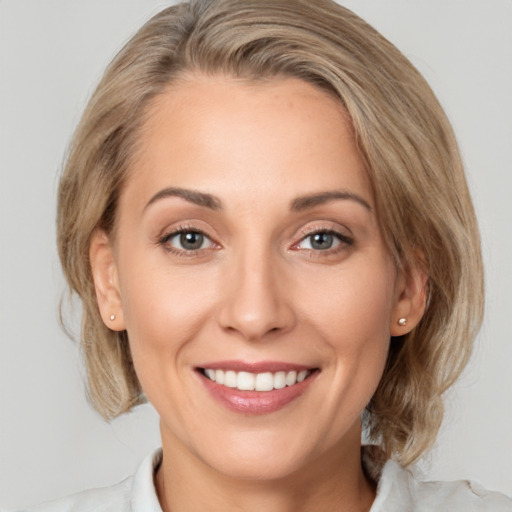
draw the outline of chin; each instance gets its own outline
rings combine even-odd
[[[232,432],[222,439],[217,439],[201,446],[197,446],[195,452],[202,462],[219,474],[229,478],[251,481],[274,481],[283,479],[299,473],[327,455],[334,452],[336,441],[331,438],[332,443],[327,442],[331,436],[327,434],[319,436],[315,443],[315,432],[304,433],[299,427],[295,431],[295,435],[290,435],[289,429],[268,429]]]
[[[306,462],[303,458],[296,456],[291,458],[288,453],[283,453],[282,447],[280,450],[276,449],[272,455],[269,455],[268,450],[261,451],[254,453],[241,453],[227,454],[221,457],[217,457],[210,465],[215,471],[229,478],[251,481],[273,481],[285,479],[298,472],[303,468]]]

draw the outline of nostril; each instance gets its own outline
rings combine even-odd
[[[261,340],[267,335],[274,337],[289,330],[296,320],[287,296],[283,296],[260,271],[255,276],[254,272],[247,276],[241,276],[239,286],[228,287],[218,310],[218,323],[224,332],[237,333],[246,339],[252,341]]]

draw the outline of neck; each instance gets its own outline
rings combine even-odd
[[[327,512],[366,512],[370,509],[375,497],[375,484],[365,477],[361,463],[359,437],[357,442],[334,447],[329,453],[323,455],[304,467],[282,478],[249,480],[236,478],[220,473],[196,457],[185,446],[163,437],[163,460],[155,480],[158,495],[163,512],[185,512],[199,510],[208,510],[212,512],[226,512],[243,510],[249,512],[265,510],[280,512],[311,512],[321,510]]]

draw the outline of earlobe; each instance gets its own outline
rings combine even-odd
[[[397,281],[398,285],[396,302],[392,313],[390,325],[390,332],[391,336],[401,336],[413,330],[422,318],[426,307],[427,295],[428,277],[423,269],[420,258],[414,266],[410,266],[402,271]]]
[[[125,330],[125,325],[118,279],[117,267],[111,242],[107,234],[102,230],[97,229],[92,235],[89,250],[89,256],[98,305],[103,321],[108,328],[117,331]]]

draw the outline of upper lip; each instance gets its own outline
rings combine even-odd
[[[256,374],[261,373],[270,372],[274,373],[280,371],[295,371],[312,370],[314,367],[301,364],[287,362],[273,361],[266,361],[250,362],[238,360],[228,360],[224,361],[215,361],[199,365],[197,368],[218,370],[229,370],[237,372],[243,371]]]

